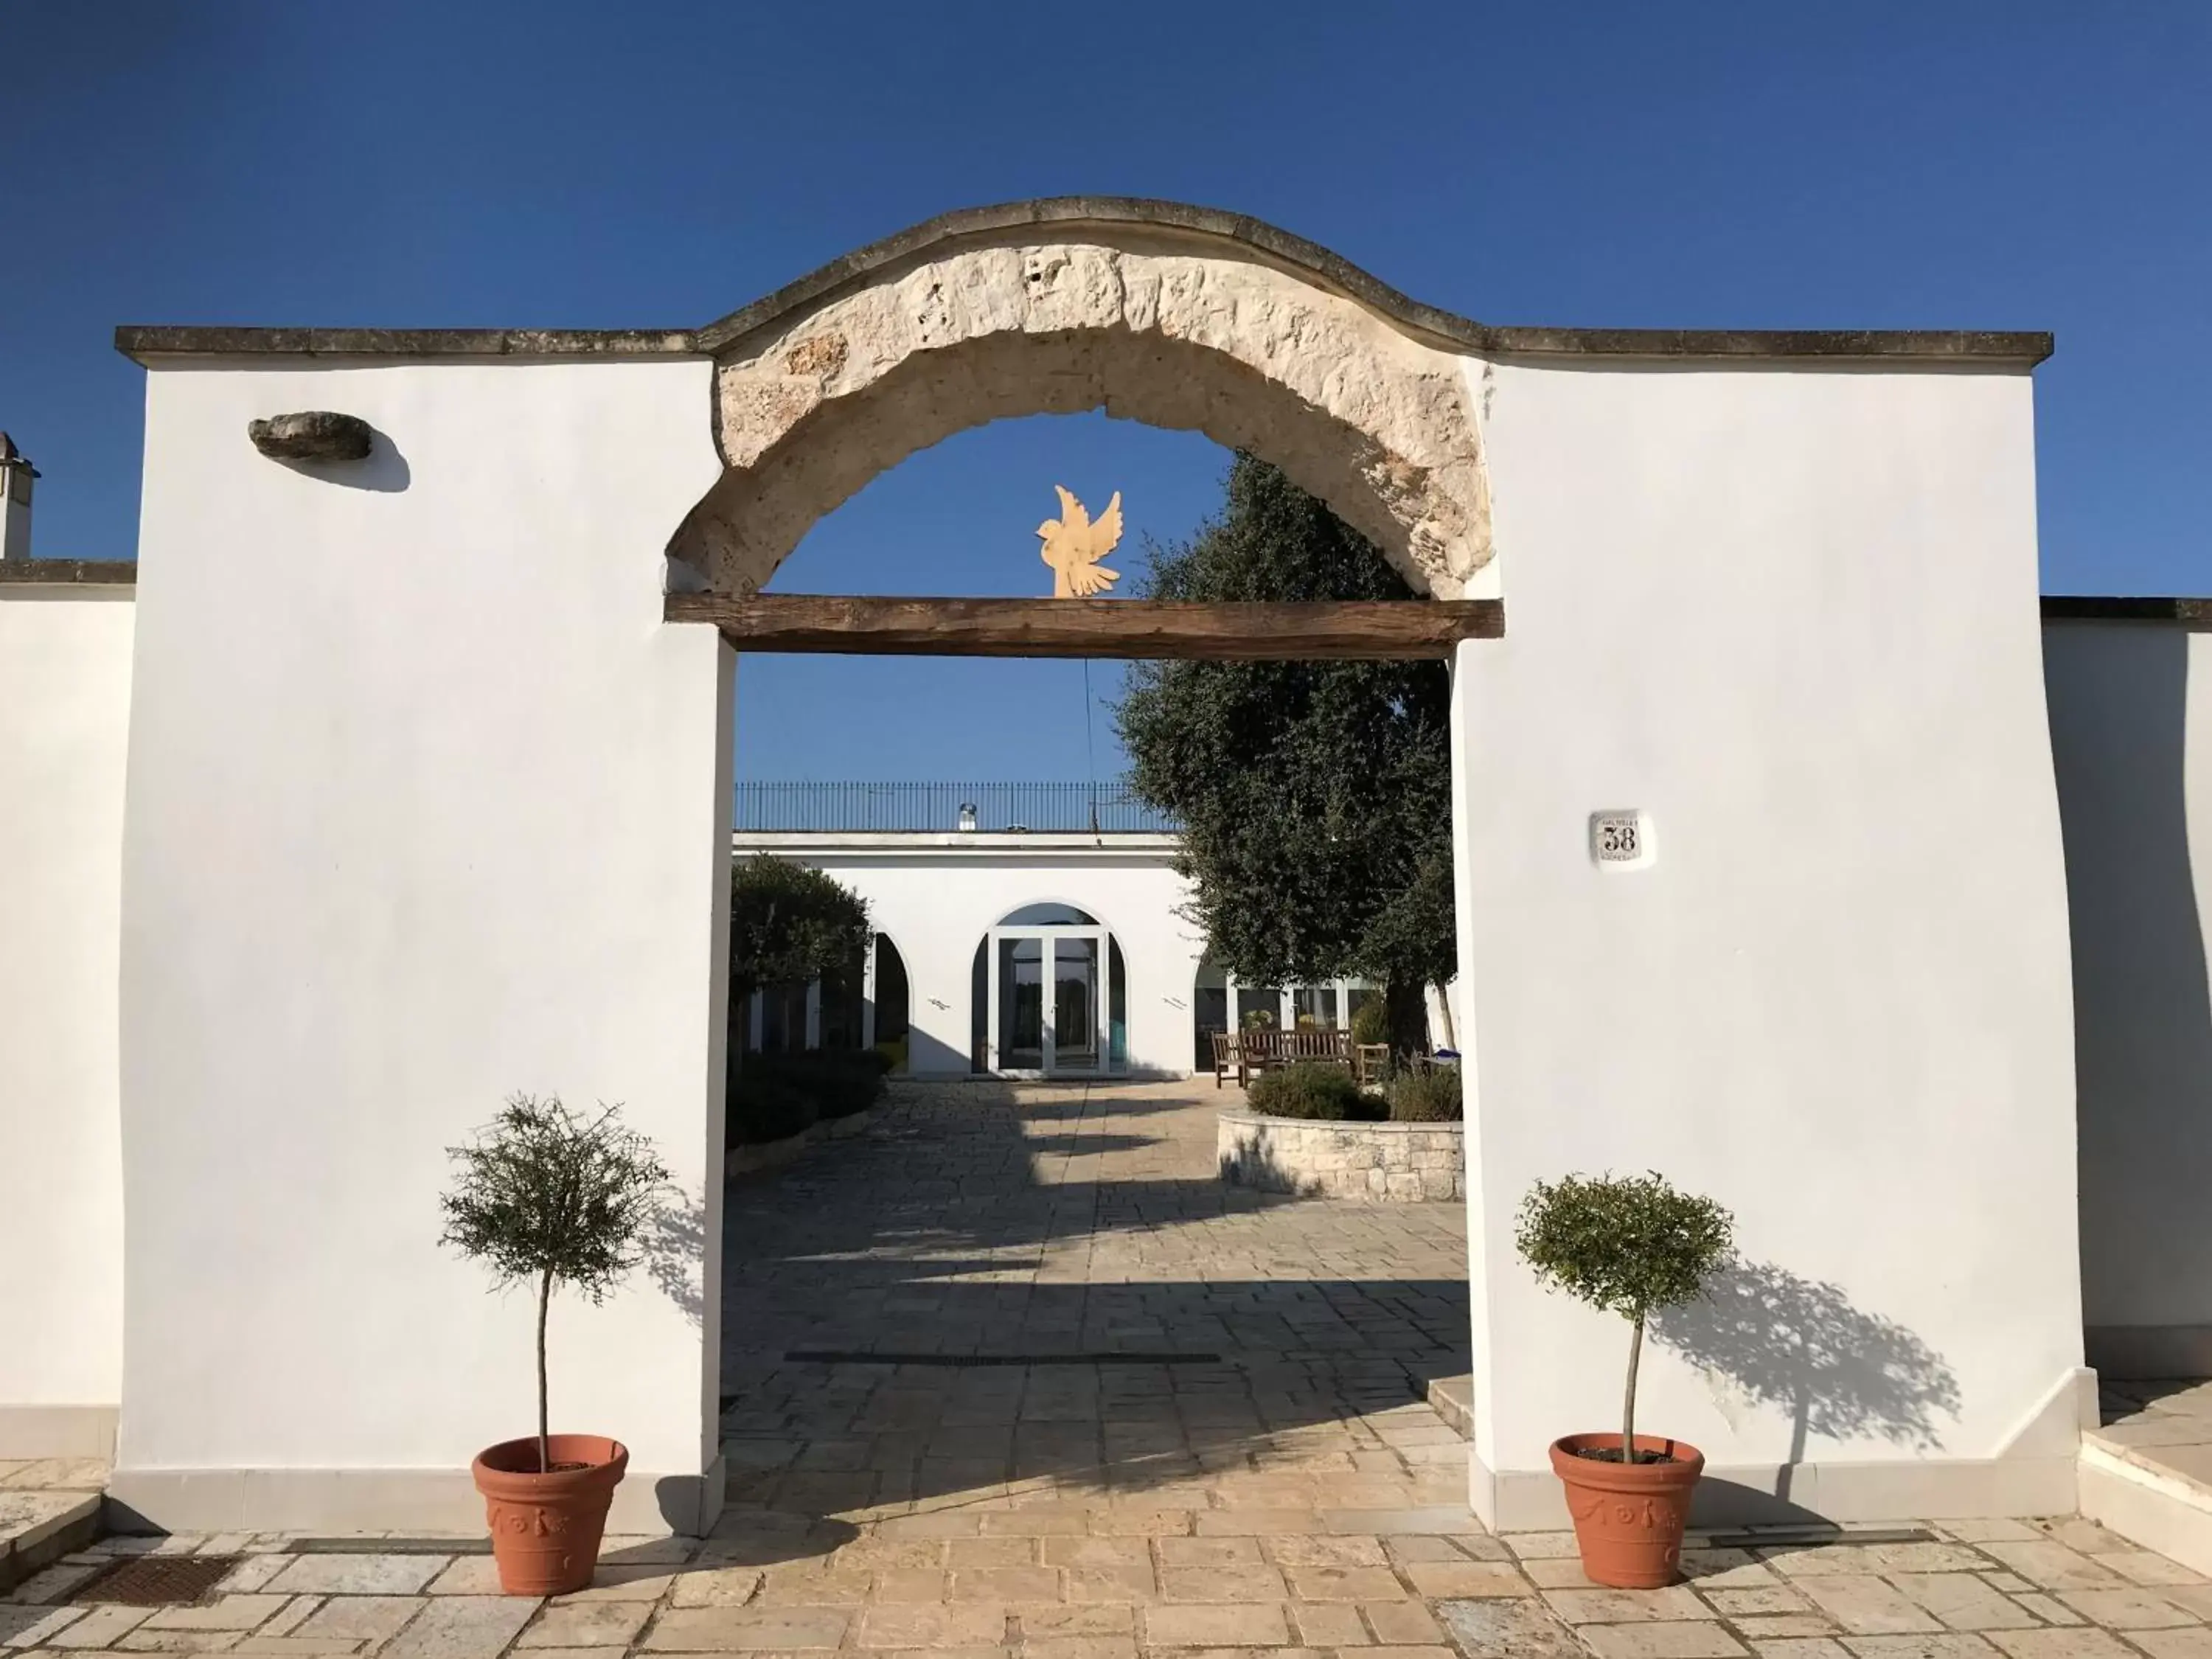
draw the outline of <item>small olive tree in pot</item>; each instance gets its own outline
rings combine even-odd
[[[1535,1184],[1523,1200],[1516,1244],[1542,1283],[1630,1321],[1631,1336],[1620,1432],[1567,1435],[1552,1443],[1550,1459],[1565,1489],[1586,1575],[1597,1583],[1622,1588],[1656,1588],[1675,1577],[1692,1498],[1704,1464],[1703,1454],[1684,1442],[1636,1434],[1635,1409],[1638,1366],[1647,1319],[1652,1312],[1689,1301],[1733,1252],[1732,1216],[1710,1199],[1681,1193],[1656,1173],[1638,1177],[1571,1176]]]
[[[471,1472],[483,1498],[502,1589],[511,1595],[556,1595],[579,1590],[591,1583],[612,1495],[627,1467],[627,1448],[604,1436],[550,1433],[545,1337],[554,1287],[565,1285],[598,1304],[640,1260],[644,1230],[660,1207],[670,1176],[648,1139],[622,1125],[618,1106],[587,1116],[570,1111],[558,1098],[517,1095],[471,1145],[447,1149],[458,1169],[454,1186],[441,1200],[447,1224],[442,1242],[488,1265],[501,1287],[528,1283],[536,1293],[537,1434],[489,1447],[475,1459]]]

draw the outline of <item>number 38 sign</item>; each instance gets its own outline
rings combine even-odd
[[[1617,868],[1640,866],[1651,861],[1650,830],[1646,814],[1634,811],[1612,811],[1592,813],[1589,821],[1590,856],[1599,866]]]

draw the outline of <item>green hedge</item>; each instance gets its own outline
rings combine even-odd
[[[821,1050],[791,1054],[746,1054],[729,1091],[726,1140],[731,1146],[760,1144],[798,1134],[817,1121],[844,1117],[868,1109],[881,1094],[890,1059],[878,1051]]]
[[[1458,1066],[1441,1066],[1429,1069],[1402,1072],[1391,1079],[1385,1090],[1391,1120],[1403,1122],[1455,1122],[1463,1120],[1462,1081]]]
[[[1381,1102],[1365,1095],[1347,1069],[1328,1063],[1299,1063],[1266,1071],[1252,1080],[1247,1091],[1247,1102],[1253,1111],[1269,1116],[1323,1121],[1378,1121],[1383,1115]]]

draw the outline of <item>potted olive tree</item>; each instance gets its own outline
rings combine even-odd
[[[448,1149],[458,1171],[454,1186],[443,1198],[444,1243],[488,1265],[501,1288],[526,1283],[536,1291],[537,1434],[489,1447],[475,1459],[471,1473],[483,1498],[501,1586],[509,1595],[556,1595],[581,1589],[591,1583],[612,1495],[626,1469],[628,1449],[611,1437],[550,1432],[545,1337],[550,1299],[556,1285],[568,1285],[597,1304],[638,1262],[643,1231],[659,1209],[669,1175],[647,1139],[621,1124],[618,1106],[586,1116],[572,1112],[557,1098],[516,1095],[471,1145]]]
[[[1620,1588],[1659,1588],[1675,1577],[1692,1493],[1704,1466],[1703,1454],[1684,1441],[1636,1434],[1635,1411],[1638,1366],[1648,1316],[1696,1297],[1707,1278],[1732,1254],[1732,1217],[1710,1199],[1679,1193],[1656,1173],[1635,1178],[1567,1176],[1555,1183],[1537,1182],[1523,1200],[1517,1246],[1542,1283],[1630,1321],[1631,1336],[1620,1432],[1571,1434],[1552,1443],[1550,1462],[1565,1486],[1585,1574],[1596,1583]]]

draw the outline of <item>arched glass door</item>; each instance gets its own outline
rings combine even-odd
[[[1106,1024],[1114,1001],[1109,981],[1113,952],[1108,931],[1085,913],[1061,904],[1038,904],[1015,910],[988,933],[982,951],[987,969],[981,990],[987,1016],[982,1069],[1001,1074],[1081,1077],[1108,1072],[1115,1056]]]

